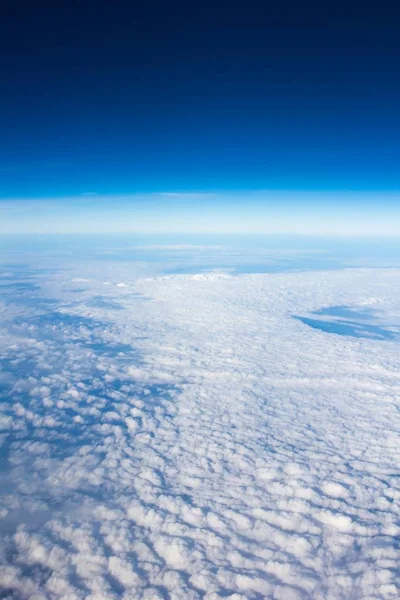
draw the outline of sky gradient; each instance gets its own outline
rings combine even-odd
[[[0,119],[0,231],[148,231],[247,231],[400,233],[393,218],[398,216],[400,113],[400,51],[394,2],[377,9],[360,3],[330,5],[287,3],[282,7],[256,3],[240,8],[224,5],[181,6],[177,4],[137,7],[126,1],[110,7],[87,2],[81,7],[7,3],[0,26],[1,72]]]

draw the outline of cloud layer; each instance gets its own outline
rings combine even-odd
[[[0,299],[1,349],[0,389],[4,400],[1,411],[2,466],[0,573],[2,597],[45,599],[117,598],[164,599],[270,598],[278,600],[389,599],[398,597],[400,487],[398,463],[400,372],[399,346],[394,341],[340,336],[312,329],[295,318],[329,306],[367,306],[379,311],[382,320],[397,319],[400,313],[400,271],[363,269],[332,272],[231,276],[221,273],[136,279],[126,268],[87,266],[86,270],[40,274],[3,273]]]

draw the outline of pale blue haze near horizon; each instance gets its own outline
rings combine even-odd
[[[400,195],[398,191],[282,190],[238,190],[234,191],[210,190],[190,191],[176,191],[105,195],[94,192],[84,192],[75,196],[16,198],[0,197],[0,233],[123,233],[150,234],[154,233],[205,234],[274,234],[361,236],[400,236]]]

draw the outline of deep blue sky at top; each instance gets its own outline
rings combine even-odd
[[[0,83],[0,198],[63,196],[95,191],[99,194],[136,193],[176,190],[316,189],[321,190],[398,190],[400,186],[400,56],[399,9],[397,3],[323,2],[168,3],[86,2],[5,2],[0,17],[1,72]]]

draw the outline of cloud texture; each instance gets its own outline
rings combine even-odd
[[[311,273],[230,276],[222,273],[140,278],[114,266],[96,271],[89,266],[84,270],[40,275],[3,273],[0,301],[1,355],[0,387],[3,399],[0,417],[2,456],[0,575],[2,597],[28,599],[215,599],[334,600],[399,598],[399,501],[400,369],[399,346],[395,341],[341,336],[313,329],[295,318],[329,306],[372,306],[384,320],[397,323],[400,313],[400,271],[364,269]]]

